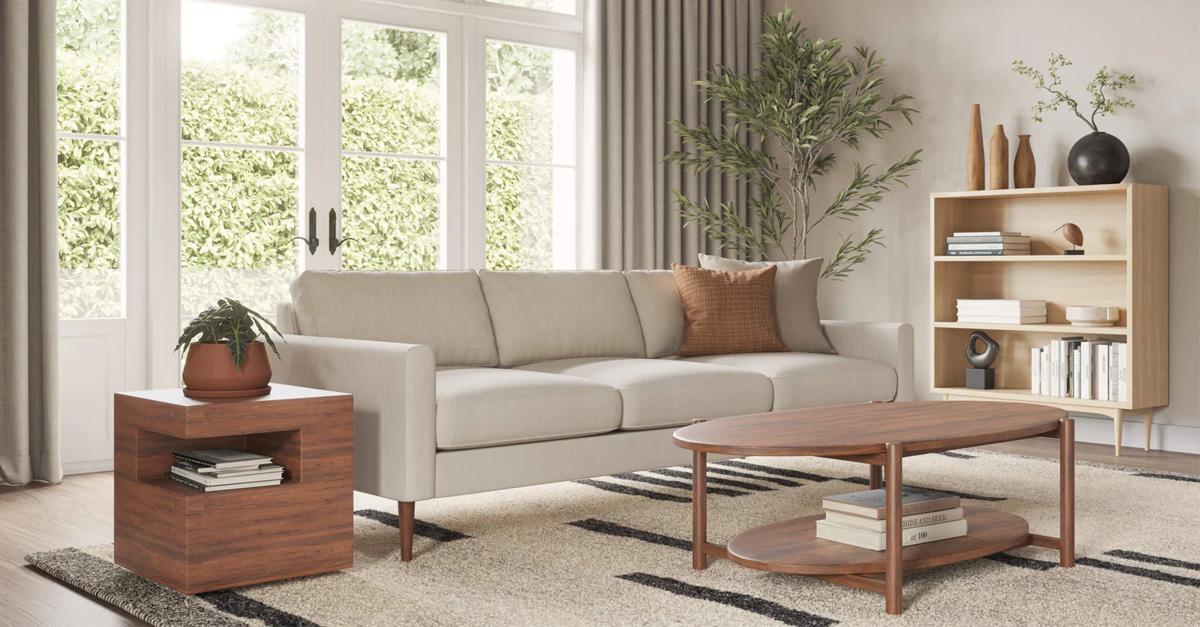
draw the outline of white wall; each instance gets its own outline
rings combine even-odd
[[[1184,427],[1159,430],[1155,444],[1182,451],[1200,445],[1200,3],[1195,0],[1159,0],[1139,2],[1124,0],[903,0],[768,0],[766,9],[774,14],[788,4],[816,38],[843,37],[848,45],[873,46],[886,60],[886,91],[899,90],[914,96],[922,113],[914,123],[869,146],[862,158],[885,164],[916,148],[925,149],[925,161],[909,185],[890,195],[877,212],[852,225],[837,225],[818,234],[818,252],[829,249],[837,234],[876,225],[885,227],[888,245],[844,283],[829,282],[821,288],[822,317],[870,320],[906,320],[916,326],[918,392],[929,390],[929,202],[928,193],[963,189],[969,104],[982,104],[985,141],[995,123],[1004,123],[1012,157],[1018,133],[1031,133],[1039,186],[1071,184],[1064,158],[1072,143],[1089,129],[1069,112],[1051,113],[1041,125],[1031,121],[1030,107],[1038,96],[1030,82],[1009,70],[1015,57],[1041,67],[1050,52],[1061,51],[1076,63],[1065,75],[1075,97],[1087,100],[1082,86],[1101,64],[1137,75],[1139,85],[1130,93],[1138,107],[1100,121],[1100,127],[1125,141],[1133,161],[1129,180],[1170,186],[1170,391],[1170,406],[1157,413],[1156,422]],[[836,173],[822,184],[827,194],[845,177]],[[1141,444],[1140,436],[1126,439],[1127,444]]]

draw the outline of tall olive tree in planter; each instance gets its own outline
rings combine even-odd
[[[847,54],[840,39],[811,39],[789,11],[764,18],[760,69],[750,74],[738,74],[726,67],[718,67],[708,79],[696,83],[706,98],[721,103],[727,117],[718,131],[705,126],[689,127],[676,119],[670,123],[685,147],[665,157],[698,174],[714,169],[757,186],[758,192],[749,202],[749,211],[760,225],[757,229],[740,216],[733,202],[712,206],[703,198],[692,199],[673,191],[687,221],[701,226],[710,238],[744,256],[806,258],[811,232],[830,218],[849,221],[874,208],[895,183],[902,183],[921,161],[919,149],[881,170],[872,164],[854,163],[852,175],[828,205],[814,206],[813,194],[819,180],[837,165],[840,150],[858,151],[865,136],[878,139],[893,129],[889,118],[903,117],[909,124],[916,109],[910,106],[911,96],[900,94],[887,98],[881,94],[883,61],[874,51],[862,46]],[[871,228],[862,238],[845,237],[822,271],[822,277],[843,279],[883,241],[882,228]]]

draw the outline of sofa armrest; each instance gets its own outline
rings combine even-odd
[[[310,336],[284,335],[285,342],[277,342],[280,357],[271,356],[274,380],[283,383],[350,393],[354,396],[354,480],[356,490],[401,501],[413,501],[432,498],[434,494],[434,458],[436,450],[435,409],[435,363],[432,348],[422,345]]]
[[[893,367],[897,375],[897,392],[894,401],[910,401],[914,399],[914,329],[909,323],[881,322],[860,322],[833,320],[821,320],[827,336],[837,352],[842,355],[885,363]]]

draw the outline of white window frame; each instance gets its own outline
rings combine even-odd
[[[556,249],[561,235],[573,231],[571,258],[554,260],[558,269],[586,267],[595,221],[593,207],[584,201],[582,190],[590,176],[584,154],[585,94],[584,0],[577,0],[575,16],[497,4],[483,0],[205,0],[302,13],[305,27],[300,143],[304,157],[296,224],[305,225],[308,207],[317,207],[321,245],[315,255],[301,254],[303,269],[340,268],[340,253],[328,254],[324,216],[329,207],[341,207],[341,19],[446,33],[445,170],[442,184],[441,267],[448,269],[486,268],[485,41],[489,38],[573,50],[576,61],[575,212],[568,227],[556,229]],[[128,236],[141,238],[126,254],[131,269],[136,264],[145,268],[140,290],[127,284],[126,297],[145,303],[149,347],[173,346],[178,332],[180,284],[180,163],[183,145],[180,134],[180,2],[176,0],[126,0],[130,32],[130,72],[146,78],[128,91],[130,171],[146,182],[140,190],[129,188],[129,211],[143,211],[145,230],[127,229]],[[148,350],[150,386],[176,386],[179,366],[176,354],[163,350]]]

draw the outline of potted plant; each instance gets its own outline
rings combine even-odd
[[[918,111],[910,105],[911,97],[904,94],[884,95],[883,59],[866,46],[847,52],[841,39],[813,39],[788,9],[775,16],[765,16],[760,40],[761,64],[749,74],[722,65],[697,84],[702,98],[721,104],[724,123],[691,127],[676,119],[670,123],[684,147],[666,155],[667,160],[681,164],[687,171],[699,174],[714,170],[748,184],[759,192],[750,196],[744,211],[731,202],[713,206],[703,197],[692,198],[673,190],[685,221],[699,225],[709,238],[742,257],[806,259],[812,231],[823,223],[854,220],[875,207],[896,184],[902,184],[921,162],[919,149],[882,168],[856,161],[849,177],[825,204],[819,202],[818,183],[848,151],[857,153],[865,140],[880,138],[893,130],[892,119],[909,120]],[[871,227],[861,238],[845,236],[826,261],[820,277],[838,280],[845,278],[878,247],[883,245],[883,230]]]
[[[185,385],[184,395],[195,398],[236,398],[266,395],[270,390],[271,371],[264,342],[279,356],[271,334],[282,339],[279,329],[263,316],[234,299],[223,298],[189,322],[180,337],[175,350],[187,353],[182,377]]]
[[[1111,115],[1121,108],[1133,108],[1134,102],[1118,92],[1137,83],[1134,75],[1111,71],[1106,67],[1100,67],[1086,87],[1093,110],[1087,117],[1081,113],[1078,102],[1062,88],[1061,69],[1070,65],[1070,61],[1060,53],[1052,53],[1049,58],[1046,73],[1035,69],[1018,59],[1013,61],[1013,70],[1018,74],[1030,78],[1038,89],[1048,92],[1051,97],[1047,100],[1038,100],[1033,108],[1035,122],[1043,121],[1042,114],[1047,111],[1057,111],[1061,105],[1065,105],[1090,128],[1091,132],[1080,139],[1070,149],[1068,157],[1068,170],[1073,180],[1080,185],[1120,183],[1125,177],[1130,165],[1129,153],[1123,142],[1114,136],[1099,130],[1096,121],[1097,116]]]

